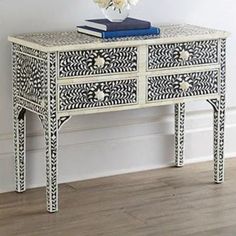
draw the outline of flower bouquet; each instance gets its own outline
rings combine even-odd
[[[121,22],[127,18],[129,14],[130,8],[130,6],[135,5],[137,4],[139,0],[94,0],[94,1],[102,10],[104,14],[107,19],[113,22]]]

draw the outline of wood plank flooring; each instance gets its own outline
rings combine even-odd
[[[45,188],[30,189],[21,195],[14,192],[0,194],[0,236],[65,236],[189,236],[236,236],[236,159],[226,159],[226,179],[224,184],[220,185],[212,183],[212,162],[208,162],[199,164],[187,165],[183,168],[167,168],[159,170],[148,171],[93,180],[83,181],[60,185],[60,211],[56,214],[48,214],[45,210]]]

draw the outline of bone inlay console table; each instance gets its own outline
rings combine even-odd
[[[107,112],[129,109],[133,109],[170,104],[175,104],[175,154],[176,166],[183,166],[184,134],[185,102],[201,99],[206,100],[213,106],[214,114],[214,182],[221,183],[224,179],[224,133],[225,111],[225,67],[226,39],[229,33],[190,25],[167,25],[161,27],[161,37],[140,37],[105,40],[73,32],[41,33],[20,35],[8,38],[12,42],[13,54],[13,79],[14,145],[16,173],[16,191],[21,192],[25,191],[25,137],[25,114],[26,110],[37,113],[43,125],[46,144],[47,208],[50,213],[58,210],[58,185],[57,180],[58,156],[58,131],[71,116],[90,113]]]

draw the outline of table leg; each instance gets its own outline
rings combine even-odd
[[[44,124],[46,147],[46,188],[47,206],[47,210],[52,213],[58,211],[58,156],[57,158],[58,152],[58,130],[57,107],[56,87],[56,83],[57,73],[56,75],[57,67],[57,57],[56,53],[50,53],[48,56],[49,62],[48,60],[48,65],[49,71],[47,79],[47,85],[46,98],[45,105],[47,112],[44,117]]]
[[[24,192],[26,189],[26,159],[25,155],[26,133],[26,110],[20,107],[15,104],[13,109],[14,121],[14,148],[15,166],[16,186],[16,191],[19,192]]]
[[[185,114],[185,103],[178,103],[180,104],[175,104],[175,165],[178,167],[182,167],[184,164],[184,132]]]
[[[224,100],[219,99],[213,99],[208,102],[213,106],[214,114],[214,180],[216,183],[220,183],[224,182],[224,140],[225,120],[225,104]]]
[[[220,183],[224,182],[224,139],[225,113],[225,109],[224,105],[221,101],[217,101],[218,105],[218,109],[216,111],[214,108],[214,180],[216,183]]]
[[[47,210],[52,213],[58,211],[58,161],[57,157],[58,151],[58,135],[57,122],[58,121],[51,117],[49,119],[44,121],[45,136],[46,146],[46,190],[47,206]]]
[[[224,143],[225,121],[225,97],[226,83],[225,85],[226,77],[226,40],[224,39],[222,40],[221,41],[220,62],[220,76],[219,91],[219,95],[220,95],[218,99],[212,99],[207,101],[213,106],[214,114],[214,179],[215,183],[223,183],[224,181]]]

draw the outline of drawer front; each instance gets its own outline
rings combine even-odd
[[[188,42],[168,44],[153,45],[149,45],[148,48],[149,57],[148,58],[148,70],[153,70],[163,68],[177,67],[186,66],[200,65],[207,64],[218,63],[218,40],[208,40],[206,41],[202,41]]]
[[[168,75],[148,77],[147,94],[147,98],[148,102],[159,100],[179,98],[192,96],[196,96],[214,94],[218,93],[218,86],[219,70],[214,70],[212,71],[199,72],[180,74],[172,75]]]
[[[137,103],[137,79],[126,79],[122,80],[110,81],[105,81],[88,83],[84,83],[64,85],[59,85],[59,110],[61,111],[79,109],[91,108],[113,106],[118,105],[133,104]]]
[[[59,77],[66,77],[83,76],[105,74],[122,73],[136,71],[138,70],[137,61],[137,47],[126,47],[124,48],[112,48],[108,49],[88,50],[77,51],[61,52],[59,54]]]

